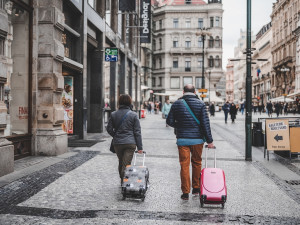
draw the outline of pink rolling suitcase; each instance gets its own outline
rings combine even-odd
[[[227,200],[227,190],[225,178],[225,174],[223,170],[219,168],[216,168],[216,151],[214,147],[214,168],[207,168],[207,146],[205,146],[205,168],[201,170],[200,189],[200,203],[202,208],[205,204],[221,204],[223,208],[224,208],[226,200]]]

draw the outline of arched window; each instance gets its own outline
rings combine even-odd
[[[221,46],[220,39],[218,35],[215,40],[215,48],[220,48]]]
[[[208,62],[209,60],[209,66],[210,68],[214,67],[214,60],[213,56],[210,56]]]
[[[220,56],[216,56],[215,61],[215,67],[218,68],[221,66],[221,61],[219,57]]]
[[[209,41],[209,48],[213,48],[214,46],[214,40],[212,36],[210,36]]]
[[[198,40],[198,46],[199,48],[203,48],[203,41],[202,37],[199,37]]]
[[[191,48],[191,41],[189,37],[187,39],[186,37],[185,46],[187,48]]]

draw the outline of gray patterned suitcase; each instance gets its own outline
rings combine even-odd
[[[146,195],[146,192],[149,186],[149,172],[148,168],[144,165],[145,163],[145,159],[146,153],[147,152],[143,151],[143,162],[142,166],[138,166],[136,165],[137,155],[137,151],[135,151],[134,156],[134,161],[133,165],[129,165],[126,167],[124,176],[123,181],[121,186],[122,188],[123,199],[130,198],[134,198],[144,200]]]

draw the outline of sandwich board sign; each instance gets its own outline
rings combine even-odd
[[[290,146],[289,127],[289,120],[287,119],[266,119],[266,131],[267,149],[271,151],[275,151],[290,150]]]
[[[105,48],[105,61],[110,62],[117,62],[118,60],[118,48]]]

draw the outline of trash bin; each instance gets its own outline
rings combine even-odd
[[[141,109],[141,118],[145,118],[145,110],[143,109]]]
[[[264,146],[264,135],[262,131],[262,122],[253,122],[252,135],[252,145],[258,147]]]

